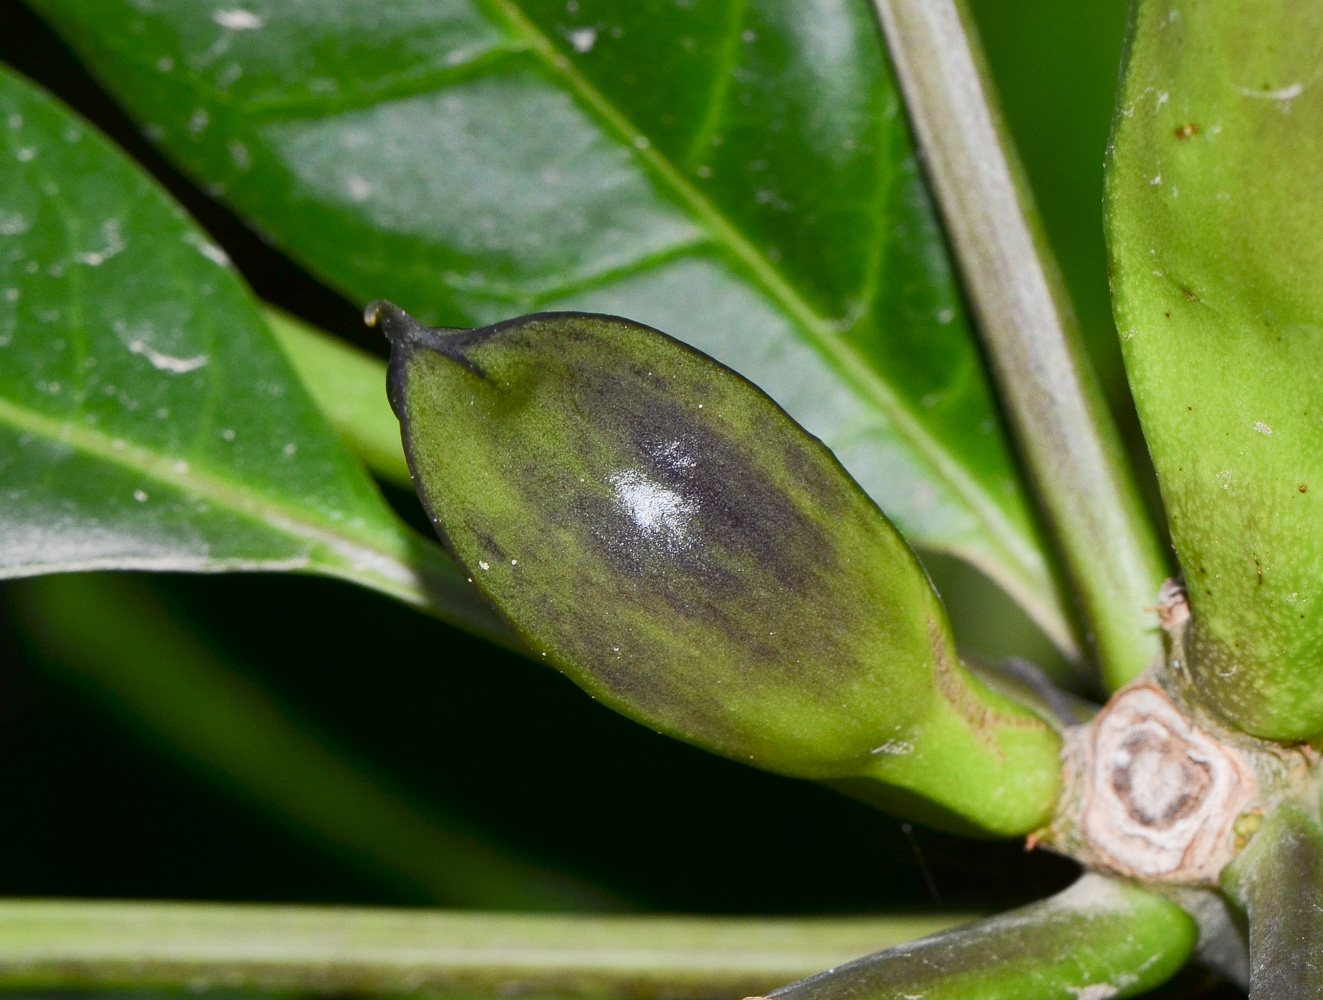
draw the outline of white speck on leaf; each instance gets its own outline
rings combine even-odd
[[[1152,186],[1156,186],[1161,184],[1162,180],[1162,176],[1159,172],[1159,174],[1150,179],[1148,183]]]
[[[148,499],[148,495],[144,490],[139,489],[134,491],[133,498],[140,503],[144,503]]]
[[[229,10],[217,10],[213,12],[212,18],[215,23],[229,30],[255,30],[261,28],[264,23],[264,19],[258,15],[243,9],[233,9]]]
[[[347,178],[347,184],[350,196],[355,202],[362,202],[371,196],[373,190],[371,185],[367,180],[357,174],[351,175]]]
[[[174,67],[174,60],[168,55],[159,58],[156,62],[156,67],[159,72],[166,73],[172,71]]]
[[[282,447],[282,454],[288,457],[292,457],[297,451],[297,445],[293,442],[289,442]]]
[[[31,225],[30,220],[20,214],[0,211],[0,235],[11,236],[21,235],[28,231]]]
[[[1254,430],[1262,434],[1270,436],[1273,432],[1270,426],[1261,421],[1256,421],[1254,425]]]
[[[24,147],[17,150],[15,156],[21,162],[30,162],[37,155],[35,147]]]
[[[235,440],[236,434],[235,430],[231,428],[225,428],[220,433],[221,438],[227,442],[231,442]]]
[[[596,42],[598,34],[598,29],[593,27],[584,27],[569,31],[566,37],[576,52],[581,53],[586,53],[592,50]]]
[[[187,126],[189,133],[194,136],[198,136],[206,129],[210,122],[210,114],[203,108],[198,108],[193,113],[188,121]]]
[[[251,166],[251,156],[248,149],[243,143],[238,140],[231,140],[228,144],[228,150],[232,161],[237,169],[244,171],[248,170]]]
[[[173,374],[182,374],[193,371],[206,365],[210,359],[205,353],[191,357],[177,357],[154,350],[141,337],[128,342],[127,347],[130,352],[145,357],[155,369]]]
[[[490,564],[486,561],[480,560],[478,564],[480,569],[486,571],[490,569]]]
[[[101,229],[104,245],[100,250],[81,253],[77,254],[77,260],[81,263],[93,267],[98,267],[107,260],[124,250],[126,245],[122,239],[119,219],[107,219],[102,224]]]
[[[202,255],[219,266],[228,268],[231,264],[230,258],[222,249],[206,240],[197,234],[189,232],[184,236],[185,240],[197,248]]]

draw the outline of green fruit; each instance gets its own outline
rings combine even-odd
[[[1193,611],[1188,658],[1200,689],[1232,722],[1259,736],[1282,740],[1302,739],[1323,731],[1323,513],[1315,509],[1323,492],[1323,128],[1323,84],[1318,77],[1323,5],[1295,0],[1240,0],[1234,3],[1139,0],[1135,12],[1107,176],[1107,219],[1116,314],[1131,386],[1159,478]]]
[[[1172,976],[1191,955],[1199,935],[1194,921],[1174,903],[1133,885],[1090,873],[1054,897],[852,962],[774,991],[765,1000],[893,1000],[904,997],[930,1000],[1042,1000],[1047,997],[1110,1000],[1146,993]]]
[[[367,321],[381,323],[393,345],[388,382],[416,486],[449,550],[538,658],[555,665],[596,698],[651,727],[729,757],[784,774],[897,789],[915,811],[1001,833],[1024,833],[1046,820],[1058,789],[1058,739],[1039,719],[975,681],[959,664],[943,607],[910,548],[830,453],[757,388],[712,359],[650,328],[612,317],[567,313],[532,316],[477,330],[429,330],[386,302],[371,305]]]

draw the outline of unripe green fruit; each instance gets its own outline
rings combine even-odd
[[[959,664],[943,607],[910,548],[828,451],[754,386],[706,356],[650,328],[612,317],[567,313],[532,316],[478,330],[428,330],[388,303],[373,303],[367,314],[392,339],[389,390],[418,490],[448,548],[538,658],[550,661],[596,698],[656,729],[757,767],[820,780],[882,780],[980,828],[1012,834],[1032,829],[1046,818],[1057,788],[1057,739],[1038,718],[980,685]]]
[[[1323,513],[1316,507],[1323,496],[1323,132],[1323,85],[1317,81],[1323,5],[1295,0],[1239,0],[1233,3],[1141,0],[1136,6],[1107,176],[1107,223],[1116,316],[1132,390],[1158,476],[1190,597],[1189,662],[1208,701],[1232,722],[1261,737],[1296,741],[1323,732]]]

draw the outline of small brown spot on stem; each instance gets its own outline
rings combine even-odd
[[[1172,131],[1177,140],[1184,140],[1192,137],[1200,131],[1198,124],[1194,123],[1187,123],[1177,127]]]
[[[1307,492],[1307,484],[1300,484],[1297,488],[1299,493],[1303,494]]]

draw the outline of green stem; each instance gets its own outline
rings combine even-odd
[[[1323,832],[1317,820],[1296,803],[1288,802],[1279,805],[1223,876],[1224,887],[1246,912],[1249,928],[1251,1000],[1316,1000],[1323,997]]]
[[[15,620],[47,658],[104,696],[174,750],[194,760],[223,785],[247,793],[276,817],[413,898],[456,905],[538,909],[579,909],[614,905],[604,896],[562,875],[503,854],[462,824],[408,801],[352,754],[311,734],[312,728],[274,703],[260,687],[243,679],[187,629],[174,621],[148,588],[123,575],[76,574],[11,582],[6,594],[19,608]]]
[[[1060,549],[1107,684],[1113,689],[1138,675],[1161,652],[1156,623],[1150,611],[1166,571],[1161,546],[1144,510],[1116,430],[1087,357],[1058,269],[1041,227],[1026,178],[1004,126],[972,23],[958,0],[875,0],[917,137],[1020,450]]]
[[[1197,938],[1195,923],[1176,905],[1147,891],[1090,873],[1056,897],[829,970],[770,994],[767,1000],[890,1000],[901,997],[922,997],[926,1000],[1036,1000],[1047,997],[1116,998],[1132,996],[1155,988],[1180,969],[1191,953]]]
[[[792,920],[673,917],[609,917],[471,914],[407,910],[156,903],[0,901],[0,988],[246,988],[331,994],[468,992],[504,996],[537,992],[543,995],[724,1000],[769,989],[881,946],[892,946],[954,925],[967,918],[951,916]]]

